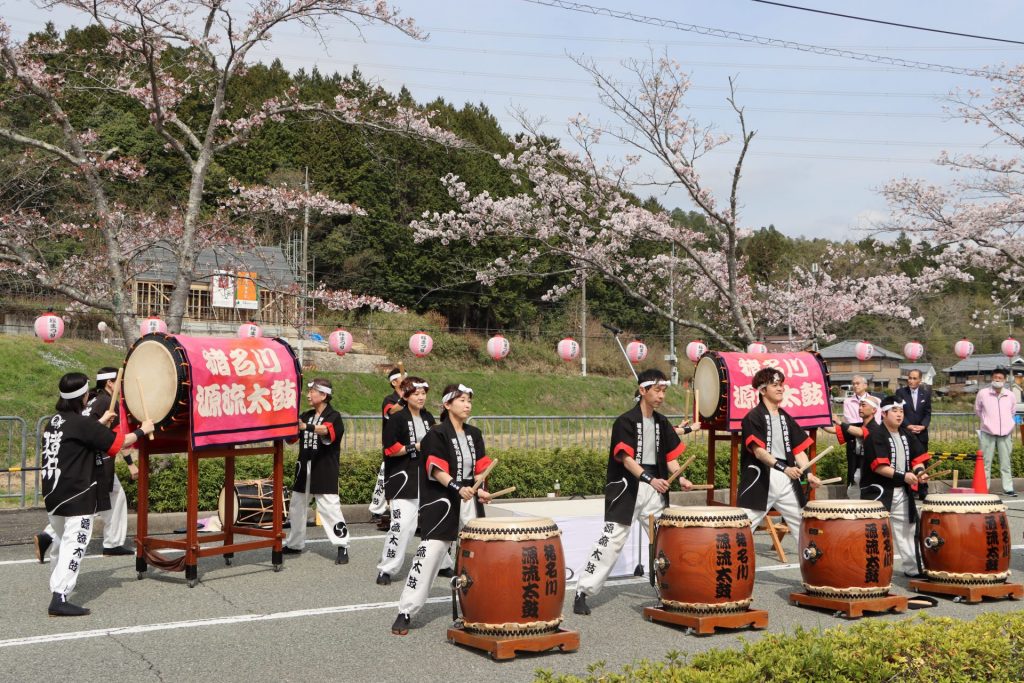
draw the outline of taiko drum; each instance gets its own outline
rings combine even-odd
[[[565,590],[565,565],[559,529],[553,520],[544,518],[497,517],[470,520],[460,534],[455,582],[466,631],[504,637],[529,636],[556,632],[562,620],[562,608]]]
[[[693,506],[666,508],[658,522],[655,546],[655,565],[658,592],[663,607],[670,610],[698,613],[726,613],[746,610],[750,604],[754,581],[755,557],[749,518],[742,509],[728,507]]]
[[[921,546],[921,555],[927,579],[938,582],[966,585],[1004,583],[1009,576],[1011,543],[1005,505],[998,496],[989,494],[929,494],[921,507],[919,531]]]
[[[804,588],[809,594],[835,598],[852,599],[881,597],[889,593],[893,569],[893,542],[889,513],[881,502],[865,500],[823,500],[808,502],[803,511],[799,548],[800,554],[800,566]]]

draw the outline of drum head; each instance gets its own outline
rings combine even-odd
[[[698,409],[701,417],[710,419],[715,417],[718,408],[721,389],[721,380],[719,367],[714,357],[706,355],[698,361],[694,374],[694,388],[699,391]]]
[[[804,508],[805,511],[845,509],[853,513],[875,511],[880,509],[885,510],[884,506],[880,501],[851,499],[828,499],[809,501]]]
[[[218,519],[220,520],[222,527],[225,525],[225,518],[226,502],[225,497],[228,491],[225,487],[222,487],[219,494],[218,501]],[[232,524],[237,524],[239,512],[239,496],[233,488],[229,493],[234,497]]]
[[[509,540],[513,541],[546,539],[558,536],[562,533],[552,519],[546,518],[514,517],[493,517],[491,518],[478,518],[469,521],[460,533],[460,538],[472,540],[495,541]]]
[[[156,340],[145,340],[138,344],[127,359],[123,375],[122,392],[128,410],[136,421],[141,422],[148,416],[155,423],[159,423],[172,413],[178,391],[178,379],[175,361],[168,347]],[[145,396],[140,394],[140,383]]]
[[[681,519],[704,518],[730,518],[739,515],[746,515],[745,511],[739,508],[720,506],[671,506],[666,508],[662,515],[661,519]]]
[[[946,493],[944,494],[928,494],[925,499],[925,504],[931,503],[939,505],[967,505],[975,503],[982,504],[1002,503],[1002,500],[998,495],[977,493],[955,494]]]
[[[554,521],[548,518],[520,517],[488,517],[473,519],[466,523],[465,529],[482,530],[493,530],[497,529],[511,531],[530,529],[534,529],[540,527],[550,527],[555,525]]]

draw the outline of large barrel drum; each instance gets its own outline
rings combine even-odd
[[[161,333],[152,333],[141,338],[129,350],[123,377],[123,393],[128,411],[140,422],[148,415],[158,428],[168,428],[188,423],[191,388],[190,365],[187,352],[174,336]]]
[[[655,567],[659,596],[664,609],[701,614],[736,612],[746,610],[751,602],[755,567],[755,556],[749,518],[742,509],[728,507],[667,507],[658,522],[655,546]]]
[[[968,494],[929,494],[922,505],[919,529],[922,559],[926,577],[931,581],[964,585],[996,584],[1005,582],[1009,576],[1011,544],[1005,505],[997,495],[972,493]]]
[[[565,590],[565,564],[560,538],[561,532],[552,520],[544,518],[495,517],[470,520],[460,534],[456,583],[466,631],[504,637],[529,636],[556,632],[563,618],[562,609]]]
[[[881,502],[864,500],[824,500],[810,502],[804,507],[800,541],[800,566],[804,587],[808,594],[825,597],[849,599],[870,598],[887,595],[890,589],[893,569],[893,542],[889,513]]]

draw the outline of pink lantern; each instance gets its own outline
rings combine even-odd
[[[696,340],[687,344],[685,351],[686,355],[691,362],[697,363],[701,356],[707,352],[708,348],[704,341]]]
[[[747,347],[747,353],[754,354],[763,354],[768,352],[767,346],[761,342],[751,342]]]
[[[903,352],[906,359],[911,362],[915,362],[922,357],[924,350],[923,345],[917,341],[912,341],[905,344]]]
[[[254,322],[250,321],[241,325],[238,329],[237,334],[238,338],[258,338],[263,336],[262,328]]]
[[[346,330],[342,328],[338,328],[329,335],[329,349],[341,357],[351,350],[353,343],[352,335]]]
[[[561,340],[557,345],[557,354],[566,362],[574,360],[578,357],[580,351],[580,347],[578,343],[570,337],[568,337]]]
[[[433,344],[433,339],[427,334],[423,332],[418,332],[410,337],[409,343],[409,347],[415,357],[423,357],[427,355],[431,352]]]
[[[626,345],[626,354],[630,361],[635,364],[642,362],[648,355],[648,346],[638,339],[637,339]]]
[[[955,343],[954,350],[955,354],[962,360],[965,360],[973,354],[974,350],[974,345],[966,337]]]
[[[856,344],[855,351],[856,358],[860,361],[866,361],[872,358],[875,354],[875,347],[869,341],[861,341]]]
[[[34,321],[34,334],[45,343],[52,343],[63,336],[64,330],[64,320],[59,316],[55,315],[51,310],[40,316]]]
[[[1001,352],[1011,360],[1020,353],[1021,347],[1020,342],[1012,337],[1009,337],[1001,343]]]
[[[151,316],[142,321],[140,325],[140,335],[145,335],[155,333],[165,333],[166,335],[168,329],[166,323],[160,318],[156,316]]]
[[[499,334],[489,339],[487,343],[487,349],[488,353],[493,360],[499,360],[503,359],[509,354],[510,348],[509,341],[503,336]]]

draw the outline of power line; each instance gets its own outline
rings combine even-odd
[[[616,10],[608,8],[560,0],[520,0],[527,3],[624,20],[647,25],[652,25],[676,30],[777,47],[804,52],[915,69],[985,78],[998,77],[995,73],[983,70],[916,61],[801,43],[692,24]]]
[[[956,32],[888,21],[857,16],[777,2],[770,0],[752,0],[753,2],[785,8],[866,22],[896,27],[955,36],[997,42],[1020,45],[1024,45],[1024,42],[1014,40]]]

